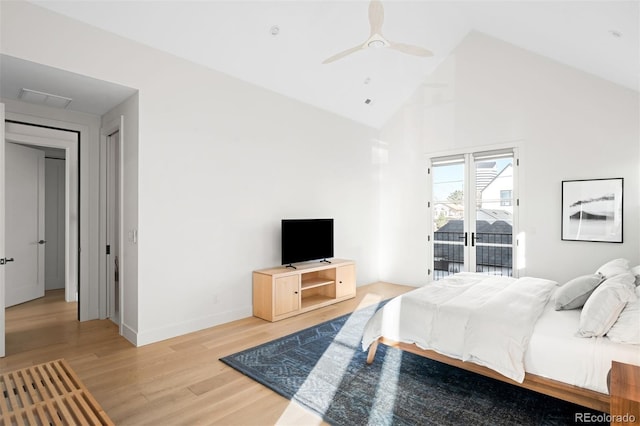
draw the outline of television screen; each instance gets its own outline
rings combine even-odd
[[[315,260],[323,260],[333,257],[333,219],[283,219],[281,227],[282,245],[282,265],[288,265],[294,263]]]

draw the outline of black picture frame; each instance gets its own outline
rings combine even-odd
[[[624,178],[605,178],[603,179],[571,180],[562,181],[562,240],[571,241],[581,241],[619,243],[623,243],[623,200]]]

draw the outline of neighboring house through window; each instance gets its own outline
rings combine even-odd
[[[500,205],[503,206],[511,206],[512,204],[512,191],[510,190],[501,190],[500,193],[500,198],[501,200]]]

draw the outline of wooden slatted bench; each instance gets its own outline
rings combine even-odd
[[[3,426],[24,425],[110,425],[114,424],[76,375],[65,360],[61,359],[6,373],[0,375],[0,390],[4,394],[0,401],[0,418]]]

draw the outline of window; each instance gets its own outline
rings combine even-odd
[[[511,206],[512,204],[512,190],[501,190],[500,193],[500,205],[503,206]]]

